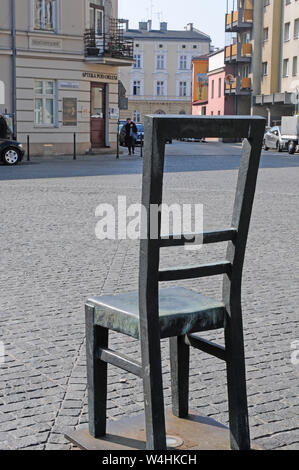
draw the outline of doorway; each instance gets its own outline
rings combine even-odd
[[[105,84],[91,83],[91,115],[90,119],[91,121],[90,125],[91,131],[91,148],[100,148],[105,147],[106,142],[105,141]]]

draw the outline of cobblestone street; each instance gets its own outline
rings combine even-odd
[[[136,290],[138,275],[138,243],[129,240],[100,241],[95,237],[96,207],[103,202],[117,205],[118,195],[127,196],[127,205],[140,202],[142,161],[139,156],[129,157],[122,155],[119,161],[114,156],[80,157],[75,162],[68,158],[36,159],[11,168],[0,165],[1,203],[1,270],[0,337],[5,347],[5,361],[0,367],[0,449],[70,449],[63,433],[88,421],[86,396],[84,302],[90,296]],[[298,320],[298,258],[299,155],[290,156],[286,153],[263,152],[245,265],[243,284],[243,306],[249,413],[252,439],[266,449],[299,449],[299,365],[290,359],[295,356],[295,341],[299,341]],[[230,223],[241,145],[175,142],[167,147],[165,186],[165,202],[200,203],[204,204],[204,231],[229,227]],[[228,421],[225,366],[223,362],[193,349],[191,353],[190,408],[226,425]],[[138,379],[110,366],[109,372],[108,417],[114,419],[143,411],[142,382]],[[171,249],[163,251],[162,266],[218,259],[227,247],[215,245],[198,251]],[[221,277],[187,281],[178,283],[216,298],[221,297]],[[111,346],[137,359],[140,353],[138,342],[121,335],[111,333]],[[165,405],[171,405],[168,348],[168,341],[162,341]],[[214,332],[202,336],[222,343],[222,333]]]

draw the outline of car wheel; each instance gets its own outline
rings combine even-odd
[[[263,146],[265,151],[268,151],[269,149],[270,148],[266,146],[265,142],[264,140],[264,145]]]
[[[10,147],[6,149],[5,150],[2,155],[3,160],[6,165],[11,165],[9,166],[17,165],[21,159],[21,155],[19,151],[15,148],[14,147]]]
[[[277,146],[276,148],[278,152],[282,152],[282,148],[279,142],[278,141]]]

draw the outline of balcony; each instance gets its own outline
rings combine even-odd
[[[133,40],[124,39],[124,30],[122,26],[123,22],[121,20],[111,19],[109,34],[97,35],[94,29],[86,30],[84,35],[85,55],[85,59],[87,62],[99,64],[121,66],[130,66],[134,63],[133,52]]]
[[[226,18],[225,31],[228,32],[237,32],[243,29],[245,29],[252,28],[253,24],[253,9],[246,9],[240,8],[239,10],[230,12],[232,13],[226,13]]]
[[[250,43],[246,43],[242,44],[240,43],[236,43],[225,47],[225,62],[229,63],[232,62],[249,62],[251,61],[252,53],[252,44]]]
[[[238,76],[238,77],[234,78],[232,82],[230,84],[226,83],[225,86],[225,93],[229,95],[230,94],[243,95],[247,95],[251,94],[251,78],[247,77],[242,78]]]

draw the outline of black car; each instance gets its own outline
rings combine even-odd
[[[22,146],[20,143],[10,139],[4,139],[0,138],[0,161],[7,165],[15,165],[22,161],[25,152]]]

